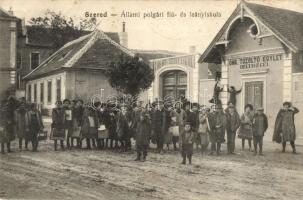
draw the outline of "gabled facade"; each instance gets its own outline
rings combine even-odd
[[[276,115],[284,101],[290,101],[301,110],[303,110],[303,56],[302,52],[303,48],[303,14],[297,12],[249,3],[242,0],[208,47],[201,55],[199,62],[220,63],[222,74],[221,84],[224,86],[224,90],[221,94],[221,99],[224,106],[227,106],[229,95],[227,91],[228,86],[234,86],[239,90],[242,86],[242,91],[237,97],[237,107],[238,111],[243,112],[244,106],[249,103],[256,108],[263,107],[269,118],[270,125],[273,126]],[[297,119],[302,119],[302,113]]]

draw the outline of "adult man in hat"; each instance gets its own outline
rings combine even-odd
[[[297,108],[292,106],[291,102],[283,102],[283,107],[279,112],[276,119],[275,124],[275,130],[273,136],[273,141],[280,143],[282,142],[282,150],[283,154],[285,152],[286,144],[289,141],[292,147],[293,153],[296,154],[295,142],[296,136],[296,132],[294,120],[294,115],[298,113],[299,111]]]
[[[236,110],[233,104],[230,104],[228,107],[228,112],[226,112],[227,122],[227,146],[228,154],[234,154],[235,146],[235,138],[237,129],[240,127],[240,119],[239,115]]]
[[[262,107],[257,109],[257,113],[254,115],[253,122],[253,137],[254,151],[254,155],[257,155],[257,147],[259,144],[259,155],[263,155],[262,150],[263,144],[263,140],[264,134],[266,131],[268,127],[268,121],[267,117],[264,113],[264,109]]]
[[[225,135],[227,124],[227,119],[225,114],[223,111],[222,105],[220,104],[219,104],[215,106],[215,112],[211,114],[210,115],[210,122],[211,132],[210,136],[211,144],[211,155],[213,154],[216,149],[217,156],[218,155],[220,154],[221,143],[224,143],[225,141]]]

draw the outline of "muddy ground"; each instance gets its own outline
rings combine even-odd
[[[162,155],[150,152],[146,162],[134,162],[135,152],[121,153],[105,150],[101,151],[93,150],[75,150],[53,152],[53,141],[44,141],[40,143],[38,153],[17,151],[17,143],[14,141],[13,148],[14,152],[6,155],[0,155],[0,199],[96,199],[100,200],[151,199],[176,199],[185,200],[189,199],[206,200],[234,200],[279,199],[283,200],[290,199],[303,199],[303,167],[302,146],[298,146],[299,155],[293,155],[288,145],[288,153],[282,154],[280,145],[265,140],[264,156],[253,156],[251,152],[236,150],[237,155],[226,155],[226,148],[224,144],[222,155],[218,157],[205,155],[195,152],[192,165],[181,165],[180,155],[176,152],[169,152]],[[237,147],[241,146],[238,139]]]

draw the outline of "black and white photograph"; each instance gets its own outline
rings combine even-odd
[[[0,0],[0,200],[203,200],[299,200],[303,198],[303,1],[297,0],[94,0]]]

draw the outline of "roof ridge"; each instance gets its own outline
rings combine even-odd
[[[135,55],[132,51],[125,47],[120,44],[119,44],[113,40],[101,30],[98,30],[99,34],[109,41],[110,43],[114,45],[119,49],[125,53],[131,56],[135,56]]]
[[[65,63],[64,67],[71,67],[80,59],[83,54],[89,50],[98,39],[105,39],[122,51],[127,54],[131,56],[135,56],[135,54],[134,53],[123,46],[117,43],[113,40],[105,33],[101,30],[97,29],[92,33],[92,38],[73,56]]]
[[[95,31],[89,34],[91,38],[87,41],[85,45],[75,54],[65,63],[63,67],[72,67],[80,58],[96,41],[98,38],[96,33]],[[73,42],[72,44],[76,43],[78,42],[72,41]]]
[[[303,15],[303,13],[298,11],[290,10],[288,9],[275,7],[267,5],[254,3],[246,2],[245,0],[244,4],[253,5],[260,6],[268,8],[282,11],[295,13],[296,14]]]

